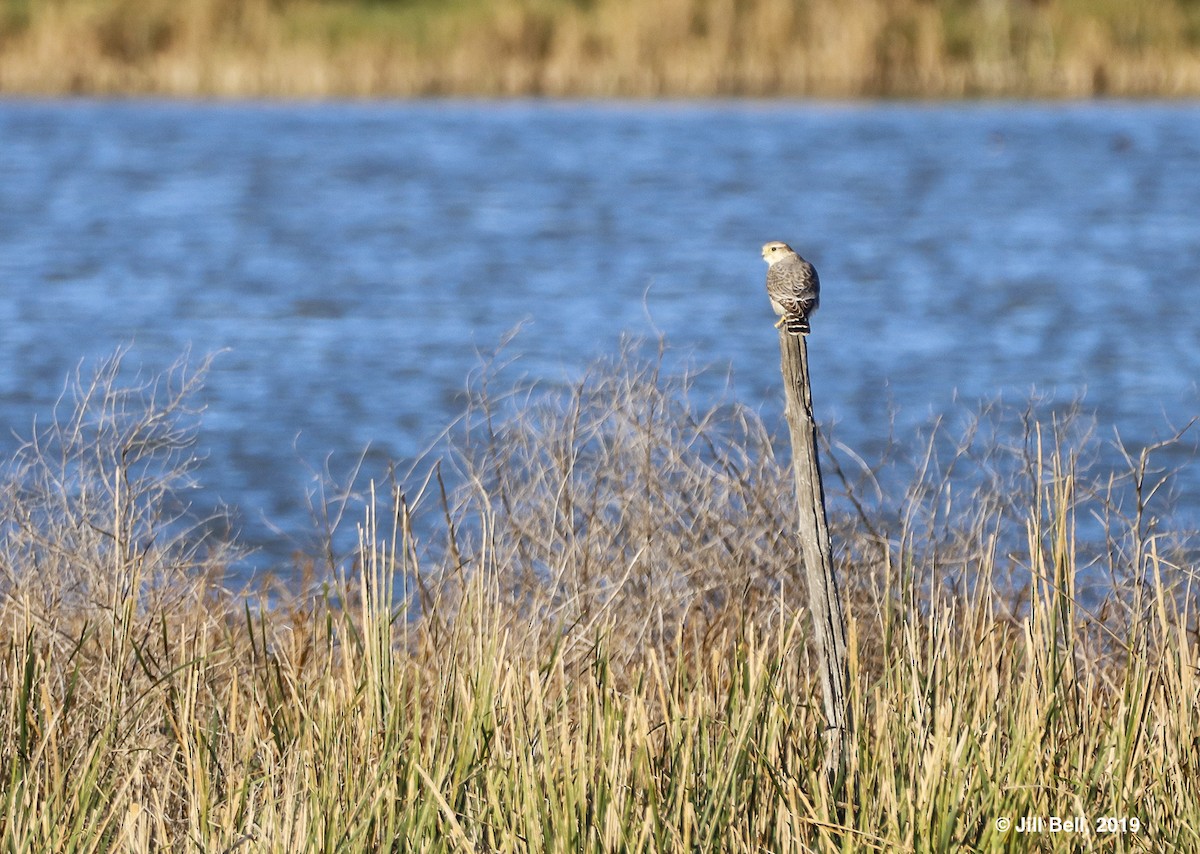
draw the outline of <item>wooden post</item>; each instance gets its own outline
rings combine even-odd
[[[796,491],[799,511],[797,532],[808,594],[827,725],[825,732],[825,767],[832,780],[843,771],[850,727],[847,693],[847,650],[842,606],[834,572],[818,453],[816,424],[813,415],[805,336],[792,334],[780,330],[781,367],[786,397],[785,413],[790,431]]]

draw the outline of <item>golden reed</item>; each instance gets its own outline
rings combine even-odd
[[[982,0],[973,4],[946,0],[537,0],[461,0],[453,3],[322,0],[5,0],[0,3],[0,94],[149,94],[175,96],[359,97],[427,95],[629,97],[679,96],[934,97],[1013,96],[1077,98],[1099,95],[1184,97],[1200,94],[1200,6],[1183,0]]]

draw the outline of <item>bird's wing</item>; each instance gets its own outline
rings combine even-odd
[[[768,290],[773,298],[784,304],[795,304],[799,307],[810,305],[818,299],[819,283],[815,269],[811,264],[799,258],[782,261],[772,266],[768,272]]]

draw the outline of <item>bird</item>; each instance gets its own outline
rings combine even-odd
[[[771,241],[762,246],[762,256],[768,265],[766,287],[773,309],[780,317],[775,328],[785,328],[788,333],[794,335],[808,335],[811,330],[809,318],[819,305],[819,277],[814,267],[787,244],[779,241]]]

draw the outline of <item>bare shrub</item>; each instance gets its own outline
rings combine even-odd
[[[632,342],[615,358],[596,363],[579,380],[552,387],[520,386],[497,395],[486,367],[472,383],[468,410],[444,461],[449,480],[459,485],[446,499],[445,547],[438,554],[437,597],[444,601],[474,573],[486,573],[511,597],[513,619],[550,635],[561,633],[590,643],[603,634],[623,654],[681,644],[681,634],[693,639],[734,628],[747,617],[766,617],[775,607],[783,585],[792,583],[797,553],[789,535],[792,511],[787,472],[775,455],[770,433],[755,411],[734,402],[697,404],[692,398],[693,377],[687,372],[664,374],[662,354],[646,360]],[[446,602],[426,602],[424,608],[446,607]]]
[[[23,601],[46,615],[96,607],[115,613],[123,602],[133,602],[139,611],[159,613],[201,581],[223,571],[233,554],[228,545],[204,536],[202,519],[193,518],[185,498],[196,462],[195,442],[201,408],[193,401],[211,361],[208,357],[192,370],[185,357],[160,375],[149,378],[123,370],[124,351],[100,363],[89,376],[79,368],[68,383],[47,426],[36,425],[8,465],[0,492],[0,593]]]

